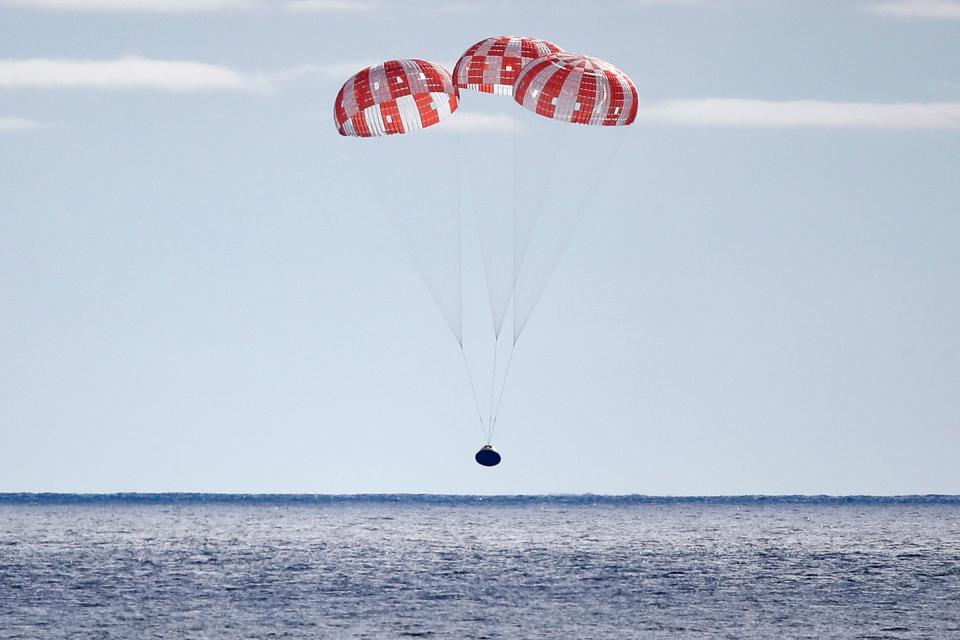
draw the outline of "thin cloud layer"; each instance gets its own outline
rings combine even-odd
[[[225,67],[198,62],[155,60],[132,56],[128,56],[115,60],[102,61],[50,59],[0,60],[0,89],[147,89],[179,92],[213,90],[253,91],[267,88],[269,83],[258,77],[241,73]]]
[[[816,101],[774,101],[716,98],[667,101],[641,108],[636,119],[640,122],[703,126],[789,128],[833,127],[838,128],[910,129],[960,129],[960,102],[914,103],[851,103]]]
[[[643,7],[652,6],[667,6],[690,7],[713,7],[717,5],[717,0],[632,0],[632,4]]]
[[[371,60],[299,65],[271,72],[251,73],[201,62],[157,60],[134,56],[126,56],[115,60],[28,59],[22,60],[0,59],[0,89],[70,89],[190,91],[269,91],[281,84],[311,78],[327,81],[342,82],[361,69],[377,63]]]
[[[864,6],[864,9],[868,12],[891,17],[960,20],[960,1],[954,0],[893,0]]]
[[[52,11],[131,12],[175,13],[189,12],[194,13],[227,10],[249,9],[265,5],[259,0],[0,0],[0,7],[9,7]]]
[[[48,128],[52,125],[18,117],[0,117],[0,133],[24,131]]]
[[[378,64],[378,61],[364,61],[318,64],[297,65],[288,69],[271,74],[270,78],[277,82],[288,82],[308,77],[314,77],[343,82],[348,78],[366,67]]]
[[[376,11],[385,8],[385,4],[377,0],[287,0],[283,2],[275,0],[0,0],[0,7],[53,11],[122,12],[183,13],[196,13],[239,10],[264,9],[276,9],[299,13],[348,13]]]
[[[452,116],[437,126],[438,130],[470,132],[512,131],[517,126],[515,120],[512,116],[504,114],[472,113],[459,110]]]
[[[383,9],[385,5],[381,2],[373,0],[290,0],[284,3],[285,10],[301,13],[370,12]]]
[[[135,56],[126,56],[115,60],[70,60],[43,58],[20,60],[0,59],[0,89],[136,89],[162,91],[270,91],[279,85],[306,79],[342,82],[363,68],[376,64],[377,60],[361,60],[320,64],[303,64],[276,71],[258,73],[246,72],[217,65],[186,60],[157,60]]]

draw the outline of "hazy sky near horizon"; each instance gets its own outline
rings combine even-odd
[[[951,0],[762,2],[750,0],[611,0],[607,2],[492,2],[340,0],[0,0],[0,491],[121,491],[747,494],[752,493],[960,493],[960,2]],[[332,101],[343,80],[363,66],[389,58],[420,57],[448,65],[483,36],[513,33],[541,37],[613,62],[636,81],[643,104],[637,121],[519,341],[495,439],[505,463],[489,471],[471,461],[482,440],[458,348],[390,226],[366,194],[331,122]],[[481,136],[498,122],[479,120],[462,137]]]

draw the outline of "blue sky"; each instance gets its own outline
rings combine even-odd
[[[161,491],[743,494],[748,493],[960,493],[956,456],[960,440],[960,2],[943,0],[765,2],[713,0],[489,3],[320,0],[0,0],[0,491]],[[509,33],[536,36],[610,61],[634,78],[641,96],[641,112],[519,341],[495,439],[506,461],[494,471],[478,468],[471,455],[483,443],[458,347],[331,123],[332,101],[342,81],[369,62],[416,56],[450,66],[468,45],[484,37]],[[491,136],[503,122],[475,113],[460,138]]]

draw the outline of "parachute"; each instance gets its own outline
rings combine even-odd
[[[337,130],[346,137],[377,138],[378,142],[350,145],[355,160],[396,231],[459,345],[486,446],[478,453],[477,462],[490,467],[501,459],[491,445],[518,340],[623,139],[623,131],[637,117],[637,88],[626,74],[603,60],[565,52],[549,41],[520,36],[501,36],[483,39],[467,49],[450,73],[438,65],[421,60],[395,60],[364,69],[346,81],[335,100],[334,113]],[[478,245],[486,297],[490,313],[487,324],[469,310],[477,292],[464,289],[464,266],[470,258],[463,248]],[[476,230],[475,244],[465,243],[464,232]],[[512,340],[500,338],[506,325],[512,325]],[[471,216],[464,218],[460,202],[467,203]],[[472,131],[479,124],[483,134]]]
[[[607,62],[583,55],[556,52],[540,58],[525,66],[516,79],[514,97],[517,103],[545,117],[564,122],[590,125],[615,126],[629,125],[636,119],[638,100],[636,87],[627,75]]]
[[[367,137],[407,133],[434,125],[450,116],[458,108],[458,93],[448,72],[443,68],[422,60],[409,59],[388,61],[362,70],[347,80],[337,95],[334,106],[336,127],[341,135]]]
[[[512,36],[489,37],[474,44],[459,59],[454,69],[453,76],[457,88],[504,95],[512,95],[514,83],[524,66],[531,61],[551,53],[559,52],[560,48],[548,41],[532,38]]]

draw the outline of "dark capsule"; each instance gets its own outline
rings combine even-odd
[[[482,466],[491,467],[498,465],[501,461],[501,456],[492,445],[485,445],[476,453],[475,458],[476,462]]]

